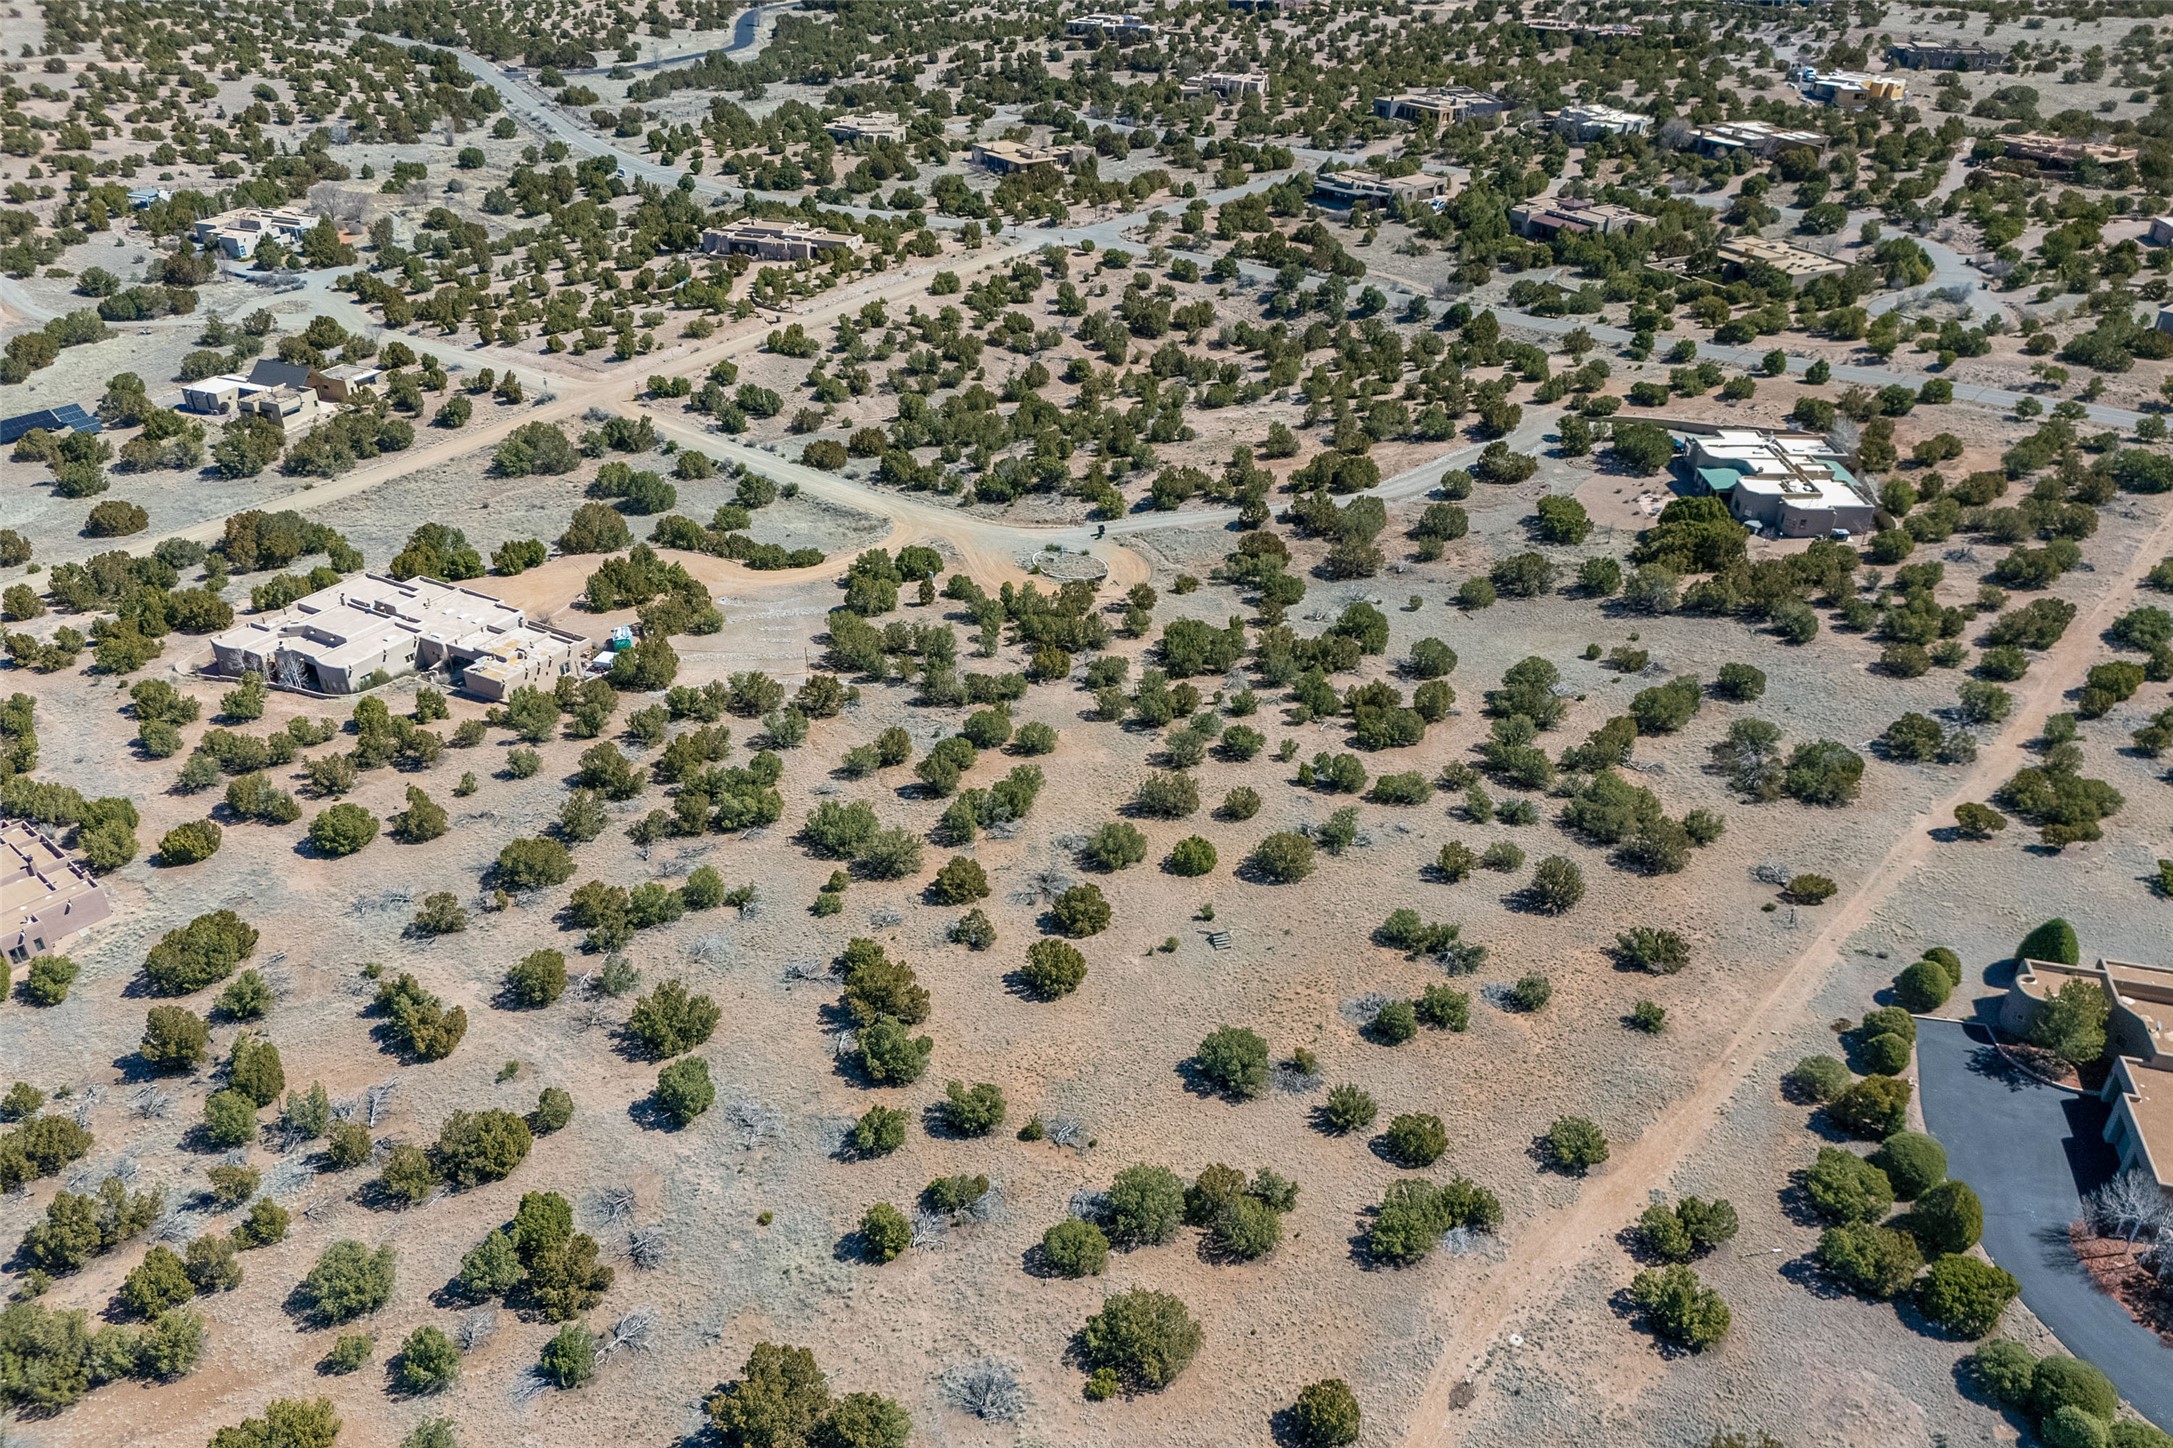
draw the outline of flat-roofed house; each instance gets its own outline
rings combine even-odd
[[[1568,198],[1555,198],[1551,200],[1523,203],[1509,208],[1508,217],[1513,230],[1527,239],[1548,239],[1563,232],[1609,235],[1630,230],[1647,223],[1649,218],[1629,208],[1617,204]]]
[[[1782,537],[1824,537],[1842,529],[1852,533],[1868,531],[1874,525],[1876,504],[1868,489],[1852,475],[1822,437],[1801,433],[1725,427],[1686,436],[1684,460],[1699,491],[1722,498],[1734,518]]]
[[[1372,105],[1374,114],[1384,119],[1444,126],[1468,118],[1498,115],[1510,109],[1510,102],[1499,95],[1467,86],[1458,85],[1426,88],[1393,96],[1376,98]]]
[[[1912,37],[1907,41],[1891,45],[1886,52],[1889,63],[1912,69],[1955,71],[1988,71],[2004,69],[2008,61],[2008,52],[1972,42],[1945,42]]]
[[[201,250],[220,253],[230,259],[241,260],[252,257],[260,243],[268,237],[275,237],[290,245],[298,244],[318,223],[316,214],[293,208],[275,209],[243,208],[196,221],[192,229],[193,240]]]
[[[84,864],[26,821],[10,820],[0,824],[0,945],[11,962],[19,963],[56,949],[64,940],[112,916],[111,905],[99,881]]]
[[[210,639],[217,671],[226,675],[260,674],[276,685],[329,695],[359,692],[371,677],[446,667],[466,693],[495,702],[522,684],[545,686],[585,666],[590,648],[578,635],[530,622],[521,610],[483,593],[424,577],[402,580],[366,573],[300,599],[288,607],[245,619]]]
[[[1702,154],[1717,155],[1739,150],[1768,158],[1790,149],[1824,150],[1829,139],[1817,131],[1779,127],[1760,119],[1718,123],[1693,131],[1692,146]]]
[[[1585,141],[1608,135],[1645,135],[1651,126],[1650,117],[1641,113],[1602,103],[1565,105],[1555,116],[1554,125],[1557,130],[1578,140]]]
[[[1314,196],[1332,205],[1351,206],[1362,202],[1385,207],[1401,200],[1437,206],[1446,197],[1449,187],[1447,178],[1422,172],[1404,176],[1384,177],[1366,168],[1320,173],[1314,177]]]
[[[704,230],[699,247],[702,253],[710,255],[746,254],[769,260],[804,261],[840,249],[850,254],[857,249],[858,237],[819,229],[801,221],[784,222],[748,219]]]
[[[382,369],[366,363],[344,363],[313,372],[310,377],[310,384],[322,401],[329,403],[345,403],[361,389],[371,386],[384,374]]]
[[[2028,161],[2044,166],[2071,168],[2086,161],[2108,166],[2135,162],[2139,153],[2136,148],[2108,145],[2036,133],[2019,133],[1997,137],[2007,158]]]
[[[1204,91],[1214,91],[1219,96],[1264,96],[1267,91],[1267,76],[1254,76],[1228,70],[1211,70],[1192,83]]]
[[[825,123],[824,129],[832,138],[844,141],[862,140],[899,142],[904,140],[907,134],[905,125],[893,118],[867,115],[850,115],[835,118]]]
[[[1076,163],[1078,148],[1046,148],[1005,140],[992,140],[973,144],[969,158],[976,164],[999,175],[1027,171],[1041,167],[1064,169]]]
[[[1758,266],[1770,267],[1781,272],[1798,285],[1823,277],[1840,275],[1848,270],[1849,262],[1800,247],[1789,242],[1750,235],[1723,240],[1716,249],[1725,270],[1737,275]]]
[[[1069,19],[1066,24],[1066,34],[1081,37],[1107,36],[1119,44],[1131,44],[1153,39],[1158,32],[1157,26],[1138,15],[1126,13],[1094,12]]]
[[[1823,102],[1844,110],[1858,110],[1876,101],[1899,102],[1905,98],[1907,82],[1897,77],[1868,75],[1849,71],[1820,72],[1812,71],[1801,82],[1802,92],[1807,98]]]

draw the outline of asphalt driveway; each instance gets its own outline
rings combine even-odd
[[[2022,1299],[2070,1351],[2104,1369],[2135,1409],[2162,1428],[2173,1430],[2173,1351],[2095,1287],[2069,1250],[2068,1225],[2081,1214],[2081,1197],[2118,1171],[2117,1157],[2101,1138],[2107,1108],[2094,1097],[2045,1085],[2007,1066],[1981,1025],[1920,1019],[1917,1046],[1921,1102],[1927,1126],[1946,1148],[1951,1176],[1969,1182],[1985,1204],[1983,1245],[1992,1258],[2020,1282]]]

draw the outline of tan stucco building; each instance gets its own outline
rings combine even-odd
[[[2173,1195],[2173,1052],[2166,1033],[2173,1028],[2173,967],[2103,959],[2089,966],[2024,959],[2002,1003],[1999,1027],[2011,1037],[2024,1037],[2042,1004],[2072,980],[2090,981],[2103,988],[2111,1004],[2105,1028],[2112,1068],[2099,1094],[2111,1110],[2103,1137],[2117,1152],[2123,1169],[2147,1171],[2160,1186]]]
[[[102,886],[86,866],[29,823],[19,819],[0,823],[0,944],[10,961],[19,962],[56,950],[65,939],[111,916],[112,908]]]

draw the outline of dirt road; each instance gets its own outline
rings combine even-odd
[[[1920,814],[1832,912],[1803,950],[1782,964],[1771,988],[1687,1094],[1661,1115],[1634,1144],[1617,1149],[1605,1172],[1591,1179],[1572,1204],[1528,1224],[1507,1259],[1473,1288],[1432,1304],[1447,1336],[1441,1354],[1403,1439],[1411,1448],[1435,1448],[1464,1442],[1464,1422],[1452,1414],[1449,1399],[1459,1384],[1475,1378],[1497,1340],[1529,1313],[1546,1309],[1589,1252],[1614,1249],[1613,1239],[1705,1144],[1749,1065],[1769,1051],[1769,1039],[1785,1034],[1827,982],[1847,942],[1901,886],[1934,848],[1969,848],[1965,845],[1936,846],[1930,830],[1950,822],[1955,804],[1986,800],[2027,758],[2025,747],[2103,647],[2100,637],[2144,574],[2173,546],[2173,511],[2144,536],[2125,568],[2107,579],[2096,600],[2073,621],[2058,644],[2035,660],[2008,721],[1949,792]]]

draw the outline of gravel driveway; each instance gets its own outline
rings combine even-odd
[[[2103,1368],[2132,1406],[2160,1427],[2173,1428],[2173,1352],[2094,1285],[2071,1254],[2067,1226],[2081,1214],[2081,1196],[2117,1171],[2118,1161],[2101,1136],[2107,1109],[2095,1097],[2040,1083],[2010,1068],[1993,1050],[1983,1026],[1952,1021],[1920,1019],[1917,1050],[1925,1124],[1947,1149],[1950,1173],[1974,1186],[1985,1204],[1983,1245],[1997,1263],[2019,1279],[2022,1299],[2069,1350]]]

